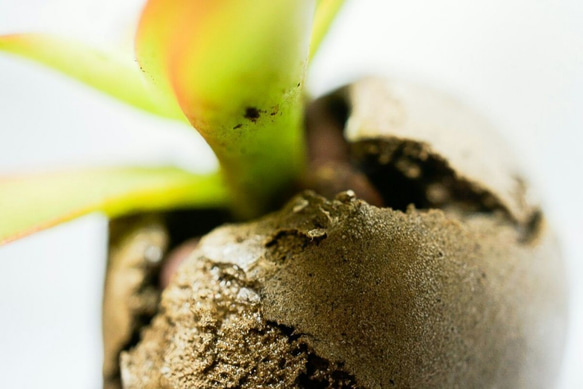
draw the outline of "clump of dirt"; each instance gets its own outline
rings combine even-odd
[[[211,210],[202,211],[170,212],[164,215],[154,214],[133,215],[112,220],[109,226],[110,234],[109,251],[103,302],[103,339],[104,349],[103,376],[105,389],[117,389],[121,387],[120,367],[119,360],[121,351],[133,347],[139,342],[141,329],[149,324],[158,311],[161,291],[159,281],[160,277],[169,278],[166,274],[173,267],[168,264],[167,252],[180,245],[185,249],[184,242],[189,238],[203,234],[224,222],[227,217],[225,211]]]
[[[340,89],[313,102],[307,110],[308,141],[310,152],[310,169],[306,178],[306,186],[329,198],[341,190],[353,190],[359,197],[374,205],[404,210],[411,204],[420,209],[441,209],[461,212],[502,213],[518,226],[530,223],[539,214],[537,202],[510,150],[487,120],[450,97],[430,89],[400,81],[368,78]]]
[[[168,237],[167,230],[160,217],[151,215],[143,217],[128,217],[117,220],[110,225],[111,239],[109,243],[109,257],[104,290],[103,317],[104,356],[103,373],[105,389],[115,389],[121,387],[120,374],[119,355],[122,350],[133,346],[138,342],[140,329],[149,324],[151,319],[158,311],[160,292],[156,282],[162,259],[168,245]]]
[[[435,387],[462,382],[469,387],[480,387],[485,382],[497,387],[543,387],[550,383],[557,368],[547,361],[560,361],[562,304],[556,304],[562,292],[556,269],[558,263],[552,239],[541,237],[536,246],[516,244],[521,236],[511,223],[485,216],[462,218],[448,217],[441,211],[420,212],[412,208],[405,212],[377,208],[346,195],[332,202],[309,192],[294,199],[285,209],[254,223],[221,227],[205,237],[163,293],[160,311],[135,348],[121,355],[124,388],[228,387],[241,388]]]
[[[236,264],[225,262],[216,262],[203,256],[194,261],[188,272],[182,274],[165,293],[166,297],[161,304],[161,314],[154,321],[151,328],[145,331],[143,340],[136,350],[122,356],[123,380],[125,388],[162,388],[195,387],[250,388],[264,387],[292,388],[300,382],[307,384],[324,383],[331,388],[354,387],[355,379],[343,371],[340,365],[318,358],[305,340],[291,328],[266,319],[262,307],[257,280]],[[152,369],[152,364],[160,368]]]
[[[424,88],[376,80],[365,80],[317,101],[308,108],[310,168],[302,186],[315,189],[323,196],[307,191],[293,198],[281,210],[252,223],[223,226],[203,237],[165,289],[155,318],[141,330],[140,341],[127,344],[121,354],[121,380],[124,388],[291,388],[466,387],[543,388],[552,386],[561,360],[566,310],[562,263],[552,233],[513,160],[482,119],[449,99]]]

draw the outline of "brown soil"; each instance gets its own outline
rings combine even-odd
[[[345,195],[344,201],[329,201],[308,192],[292,201],[285,209],[254,223],[221,227],[205,237],[164,292],[159,313],[144,333],[138,346],[121,356],[125,388],[231,388],[454,387],[461,382],[466,387],[550,387],[561,352],[561,292],[554,242],[547,237],[527,245],[519,245],[520,235],[511,224],[487,216],[451,217],[440,211],[419,212],[411,208],[407,213],[377,208]]]
[[[202,239],[165,289],[155,317],[143,315],[123,301],[146,301],[143,292],[151,290],[153,269],[116,256],[139,240],[143,259],[153,243],[147,222],[135,225],[112,245],[109,274],[118,262],[128,263],[124,271],[135,278],[125,287],[121,281],[106,309],[131,311],[123,314],[107,314],[123,324],[105,326],[106,383],[111,389],[120,385],[117,361],[121,351],[121,380],[124,388],[400,388],[485,387],[508,388],[551,388],[560,363],[565,321],[563,270],[556,244],[528,187],[505,147],[498,142],[485,121],[448,98],[415,86],[368,79],[315,102],[308,111],[312,168],[303,183],[326,195],[328,199],[307,191],[291,200],[282,210],[252,223],[220,227]],[[333,140],[324,148],[322,138]]]

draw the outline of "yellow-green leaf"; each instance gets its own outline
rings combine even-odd
[[[0,245],[35,232],[92,212],[100,211],[111,217],[141,211],[158,210],[176,208],[226,207],[228,203],[228,196],[221,179],[218,175],[196,175],[174,168],[102,168],[58,173],[0,177]]]
[[[0,36],[0,51],[15,54],[42,64],[129,104],[158,115],[170,118],[185,120],[184,116],[173,96],[165,94],[154,85],[150,85],[143,75],[136,62],[117,53],[99,50],[71,40],[51,35],[39,34],[17,34]]]
[[[195,128],[203,135],[218,157],[229,185],[236,196],[237,208],[248,216],[259,213],[269,206],[270,199],[290,185],[302,170],[304,161],[304,148],[302,114],[302,88],[309,57],[309,42],[316,0],[212,0],[149,0],[143,12],[136,38],[136,54],[140,64],[153,81],[174,92],[184,113]]]
[[[310,49],[310,59],[313,58],[336,16],[346,0],[318,0],[311,40]]]

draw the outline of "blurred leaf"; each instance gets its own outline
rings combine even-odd
[[[310,47],[310,60],[313,58],[336,16],[346,0],[317,0],[317,7],[315,15]]]
[[[184,113],[192,124],[204,137],[217,155],[235,198],[237,208],[249,216],[263,211],[275,194],[289,186],[302,170],[304,165],[303,114],[302,88],[308,61],[310,35],[316,0],[255,0],[251,1],[231,0],[150,0],[144,9],[136,37],[136,54],[140,64],[153,81],[174,92]]]
[[[196,175],[174,168],[103,168],[59,173],[28,175],[9,177],[0,177],[0,245],[35,232],[95,211],[100,211],[111,217],[142,211],[189,207],[196,208],[215,206],[224,207],[228,205],[227,193],[219,176],[215,174],[206,176]]]
[[[171,118],[184,120],[184,117],[173,96],[164,95],[153,86],[148,84],[136,63],[130,59],[126,59],[119,55],[98,50],[76,42],[55,36],[39,34],[0,35],[0,51],[12,53],[45,65],[70,77],[134,106],[158,115]]]

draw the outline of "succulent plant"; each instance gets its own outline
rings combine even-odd
[[[312,101],[304,91],[306,70],[342,1],[330,0],[235,1],[149,0],[142,13],[136,36],[136,64],[60,37],[31,34],[0,37],[0,49],[36,60],[154,115],[190,124],[205,138],[220,162],[220,172],[200,176],[172,167],[148,168],[107,168],[0,179],[0,244],[92,211],[100,211],[112,218],[104,303],[104,386],[110,388],[243,387],[359,387],[549,387],[556,378],[563,346],[566,307],[562,262],[544,214],[508,150],[479,115],[437,91],[401,81],[367,78]],[[232,223],[203,235],[225,222]]]

